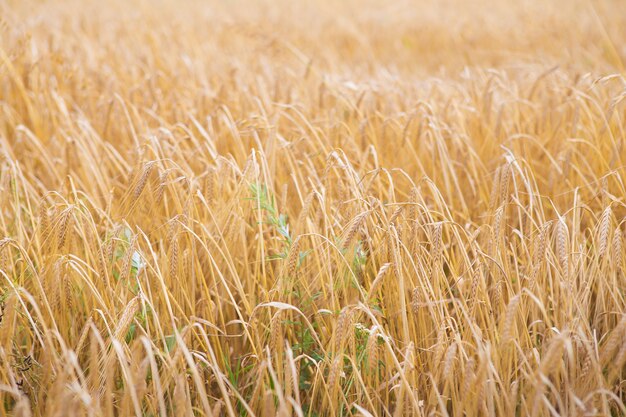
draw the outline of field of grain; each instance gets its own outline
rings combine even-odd
[[[620,0],[520,1],[245,0],[0,0],[0,416],[477,416],[626,416],[626,147],[626,2]]]

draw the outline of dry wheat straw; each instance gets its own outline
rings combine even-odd
[[[61,416],[72,413],[106,417],[136,413],[150,415],[370,415],[463,416],[624,415],[626,343],[623,230],[625,169],[622,62],[618,46],[626,43],[626,4],[594,2],[591,19],[578,9],[553,2],[501,2],[496,6],[459,0],[408,8],[393,2],[306,2],[223,3],[218,7],[165,0],[154,3],[112,0],[94,13],[95,2],[20,0],[0,8],[0,383],[0,415]],[[473,34],[464,54],[453,53],[467,33]],[[262,188],[267,205],[250,203]],[[141,252],[142,269],[136,278],[133,260]]]

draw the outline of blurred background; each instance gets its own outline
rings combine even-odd
[[[272,1],[128,0],[69,0],[61,1],[6,0],[0,3],[3,15],[2,44],[7,53],[17,54],[18,41],[28,32],[36,37],[39,31],[45,39],[36,39],[29,49],[36,55],[55,51],[62,43],[75,42],[77,48],[89,48],[89,60],[81,63],[97,67],[107,64],[100,59],[113,53],[120,59],[139,59],[147,52],[184,68],[192,60],[214,65],[220,63],[236,67],[262,63],[266,65],[310,65],[316,69],[340,71],[345,67],[367,74],[384,70],[411,74],[443,70],[456,71],[465,66],[498,67],[527,63],[565,66],[587,70],[611,71],[622,70],[626,52],[626,2],[618,0],[573,0],[569,1],[515,0],[488,1],[484,0],[400,1],[364,0]],[[64,30],[50,30],[50,25]]]

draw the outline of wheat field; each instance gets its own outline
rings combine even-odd
[[[519,416],[626,416],[626,165],[626,2],[617,0],[527,0],[363,1],[1,0],[0,51],[0,416]]]

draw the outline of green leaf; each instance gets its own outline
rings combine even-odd
[[[170,353],[174,348],[176,344],[176,335],[174,334],[166,336],[165,335],[166,348],[168,353]]]

